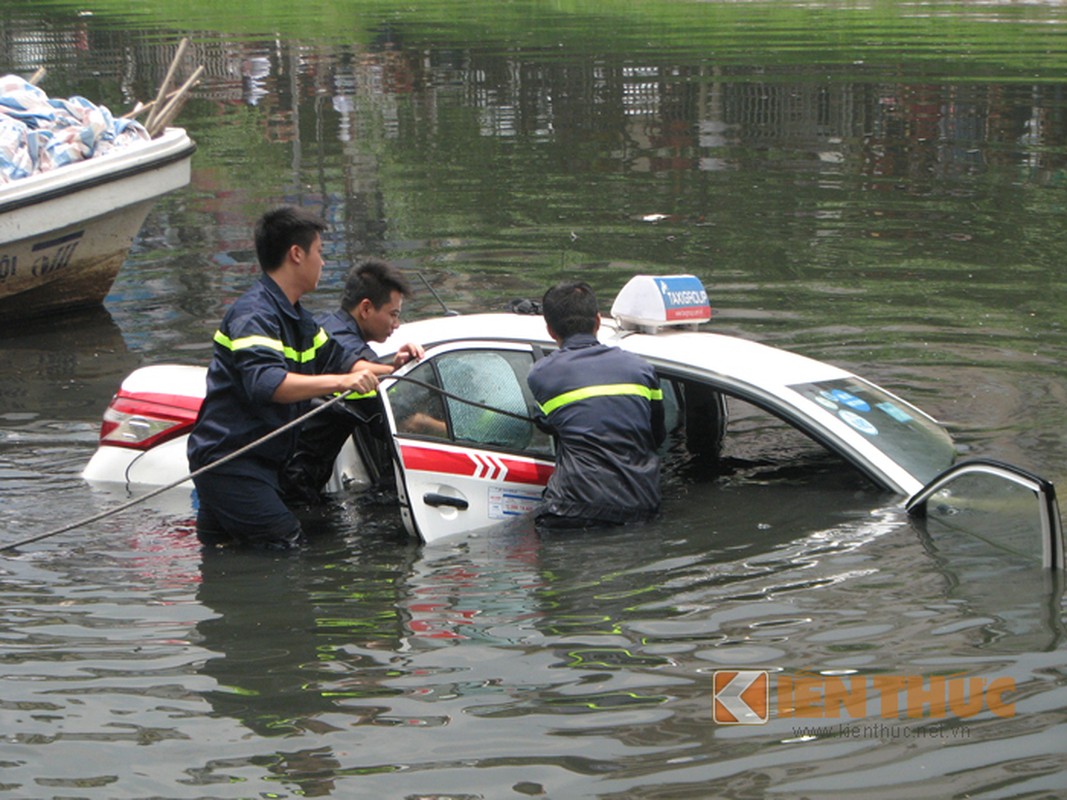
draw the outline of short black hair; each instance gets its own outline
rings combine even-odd
[[[543,295],[542,308],[546,323],[561,340],[580,333],[591,333],[595,331],[598,308],[597,300],[593,290],[586,282],[563,282],[552,287]]]
[[[364,299],[369,299],[376,310],[390,300],[393,291],[399,292],[403,297],[411,296],[411,286],[397,268],[388,262],[378,258],[369,257],[356,262],[347,275],[342,295],[341,308],[349,312]]]
[[[283,206],[264,213],[256,223],[254,233],[257,258],[264,272],[272,272],[281,266],[291,246],[295,244],[308,251],[316,237],[327,230],[327,225],[321,218],[303,208]]]

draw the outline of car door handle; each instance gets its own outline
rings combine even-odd
[[[462,510],[466,510],[469,506],[468,501],[462,498],[449,496],[437,493],[425,493],[422,500],[428,505],[433,507],[450,506]]]

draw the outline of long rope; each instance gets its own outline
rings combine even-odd
[[[287,431],[346,399],[348,393],[342,393],[321,404],[314,407],[304,414],[249,444],[178,479],[120,505],[49,531],[6,544],[0,545],[0,552],[12,550],[46,539],[120,513],[178,486],[242,455]],[[390,376],[382,379],[408,382],[426,388],[463,403],[532,423],[533,418],[456,395],[442,388],[423,381],[405,376]]]
[[[0,545],[0,552],[15,549],[92,523],[112,515],[117,514],[203,474],[250,451],[265,442],[276,437],[340,402],[346,395],[341,394],[320,405],[314,407],[306,413],[247,445],[170,483],[166,484],[121,505],[52,530],[11,543]]]

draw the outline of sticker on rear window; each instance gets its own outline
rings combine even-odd
[[[823,391],[816,395],[812,398],[819,404],[832,411],[836,411],[838,408],[838,404],[834,401],[829,391]]]
[[[862,399],[842,389],[835,389],[830,392],[834,400],[856,411],[866,412],[870,410],[870,405]]]
[[[851,426],[863,433],[870,435],[878,435],[878,429],[866,419],[848,410],[843,409],[838,412],[841,419]]]
[[[884,402],[877,405],[877,408],[884,412],[888,416],[897,421],[903,423],[907,423],[911,421],[912,417],[894,404],[889,402]]]

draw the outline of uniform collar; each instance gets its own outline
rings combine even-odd
[[[293,319],[298,319],[301,317],[299,300],[295,306],[289,300],[278,284],[272,279],[268,273],[264,273],[261,277],[261,281],[268,293],[275,301],[278,305],[281,311]]]
[[[366,337],[353,316],[347,311],[342,308],[334,312],[335,316],[350,330],[359,336],[361,341],[366,342]]]
[[[572,349],[591,346],[600,343],[595,334],[587,333],[578,333],[566,338],[563,342],[561,349]]]

